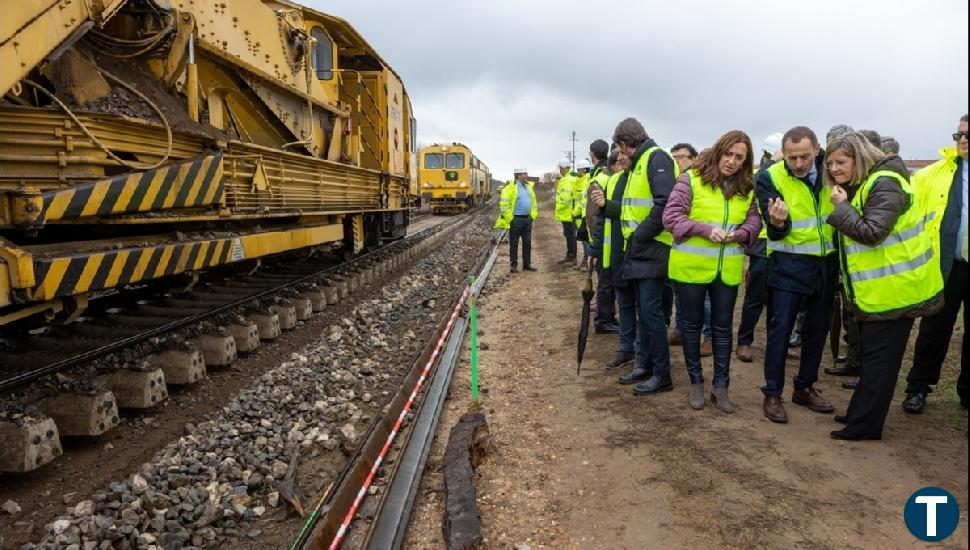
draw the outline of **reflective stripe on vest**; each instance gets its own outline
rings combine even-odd
[[[841,234],[843,279],[846,293],[861,312],[873,314],[889,312],[908,308],[922,304],[942,292],[943,282],[939,264],[939,255],[935,253],[929,227],[935,215],[924,215],[920,201],[916,200],[910,184],[903,176],[891,171],[879,171],[870,175],[857,191],[850,204],[862,216],[868,195],[877,180],[883,177],[894,179],[910,199],[908,207],[901,213],[889,235],[879,245],[867,246]]]
[[[720,278],[725,285],[738,286],[743,279],[744,250],[739,243],[719,244],[699,236],[693,236],[682,243],[672,245],[668,267],[671,280],[687,283],[706,284]],[[747,197],[737,196],[727,199],[721,189],[702,183],[699,175],[693,170],[688,171],[692,197],[689,216],[692,221],[713,226],[728,232],[735,230],[744,222],[755,198],[752,191]]]
[[[824,221],[835,209],[830,200],[832,188],[823,185],[817,199],[808,184],[789,174],[785,162],[776,162],[766,170],[773,184],[788,207],[791,224],[791,229],[784,239],[777,241],[768,241],[767,246],[769,251],[818,256],[823,256],[836,253],[833,245],[834,229]]]
[[[669,155],[666,151],[655,146],[644,151],[629,174],[621,204],[621,214],[622,230],[624,238],[624,250],[626,250],[628,241],[638,226],[649,214],[654,205],[652,191],[649,180],[648,166],[650,157],[655,153]],[[672,236],[665,228],[660,234],[656,236],[655,240],[669,245],[673,242]],[[679,166],[671,159],[676,179],[679,175]]]

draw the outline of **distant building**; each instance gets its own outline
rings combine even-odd
[[[910,172],[914,172],[931,164],[937,161],[935,160],[924,160],[911,159],[903,161]]]

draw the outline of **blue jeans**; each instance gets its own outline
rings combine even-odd
[[[800,308],[804,305],[806,309],[802,331],[802,346],[800,352],[800,364],[798,373],[794,379],[795,390],[802,390],[812,386],[818,379],[818,372],[830,325],[835,291],[827,291],[821,296],[810,296],[769,287],[767,300],[768,310],[767,339],[764,368],[765,384],[761,391],[767,396],[780,396],[783,390],[785,381],[785,367],[789,346],[789,338]]]
[[[738,291],[737,287],[724,285],[719,279],[707,284],[699,284],[677,283],[682,307],[680,313],[683,318],[684,331],[682,332],[684,356],[691,384],[704,383],[700,352],[700,339],[704,313],[705,303],[710,304],[714,368],[714,387],[725,388],[729,386],[733,315]]]
[[[652,278],[633,281],[636,287],[638,322],[638,334],[640,345],[638,351],[638,364],[652,371],[653,375],[663,380],[670,380],[670,359],[666,331],[662,309],[663,293],[667,278]]]
[[[709,292],[704,299],[704,312],[702,332],[704,340],[712,340],[711,319],[711,302]],[[679,285],[675,284],[674,289],[674,302],[676,303],[675,322],[676,331],[683,334],[684,330],[681,311],[681,307],[679,295]]]
[[[617,303],[619,326],[619,353],[632,354],[638,351],[637,340],[637,307],[636,292],[632,282],[625,281],[621,284],[617,284],[614,280],[614,290]]]

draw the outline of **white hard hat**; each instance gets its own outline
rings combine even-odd
[[[563,158],[565,159],[560,160],[558,164],[559,169],[560,168],[570,168],[572,165],[571,160]]]
[[[763,143],[762,150],[773,156],[782,148],[782,143],[783,133],[774,133],[766,137]]]
[[[589,170],[592,168],[591,164],[588,160],[584,159],[577,163],[576,170],[580,170],[584,169]]]
[[[528,172],[527,168],[522,167],[518,167],[513,170],[514,175],[515,174],[527,174]]]

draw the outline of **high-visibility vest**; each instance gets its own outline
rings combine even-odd
[[[655,146],[648,149],[642,154],[637,163],[630,172],[624,191],[621,208],[621,216],[622,232],[624,239],[624,250],[626,250],[629,239],[639,225],[649,214],[653,206],[653,197],[647,168],[650,157],[655,153],[669,155],[667,151]],[[663,230],[655,239],[668,245],[672,243],[672,236],[667,230]],[[679,177],[679,166],[671,159],[674,169],[674,177]]]
[[[611,264],[612,234],[612,220],[604,216],[602,259],[602,264],[604,268],[609,268]],[[610,176],[604,189],[604,195],[607,200],[611,200],[611,198],[618,182],[624,171],[618,171]]]
[[[556,194],[555,216],[558,221],[567,222],[572,222],[573,202],[573,190],[577,181],[577,177],[575,173],[570,173],[561,177],[557,183]]]
[[[499,200],[499,216],[495,224],[495,228],[509,230],[514,215],[514,210],[518,192],[516,180],[510,180],[502,189]],[[536,196],[533,182],[527,182],[531,200],[530,216],[532,220],[536,219],[538,213]]]
[[[572,217],[577,228],[581,225],[582,218],[585,216],[587,201],[587,194],[591,180],[590,173],[583,174],[585,175],[578,176],[574,185],[573,198],[573,210]]]
[[[715,243],[700,236],[693,236],[682,243],[674,243],[671,248],[668,266],[670,280],[686,283],[707,284],[719,278],[727,286],[738,286],[743,279],[744,259],[744,250],[740,243]],[[734,231],[746,220],[751,204],[755,200],[753,191],[746,196],[736,195],[727,200],[720,186],[716,188],[704,183],[694,169],[688,171],[692,196],[691,209],[688,217],[694,221],[714,226],[728,232]]]
[[[834,206],[831,202],[831,188],[824,184],[817,199],[810,187],[789,173],[784,162],[777,162],[767,169],[773,184],[787,205],[792,228],[783,240],[777,241],[768,240],[767,247],[769,251],[816,256],[826,256],[835,253],[833,241],[834,229],[824,221],[834,210]]]
[[[881,177],[888,177],[896,180],[910,199],[910,204],[898,218],[891,232],[881,243],[871,246],[856,242],[844,235],[840,235],[842,246],[842,266],[845,291],[857,308],[864,313],[885,313],[918,305],[931,299],[943,290],[943,282],[939,264],[939,256],[935,254],[933,245],[923,212],[909,182],[897,172],[882,170],[870,174],[855,195],[850,204],[861,216],[868,196],[877,179]]]
[[[578,229],[581,225],[583,220],[586,216],[588,201],[589,190],[594,182],[605,192],[610,176],[601,171],[596,171],[587,182],[581,195],[577,200],[579,201],[574,212],[574,217]]]
[[[949,198],[950,189],[957,167],[957,150],[952,147],[940,148],[941,159],[919,170],[912,175],[911,184],[917,200],[927,220],[927,230],[930,234],[935,254],[939,257],[941,253],[941,238],[940,229]],[[966,247],[967,241],[966,235],[963,242]]]

